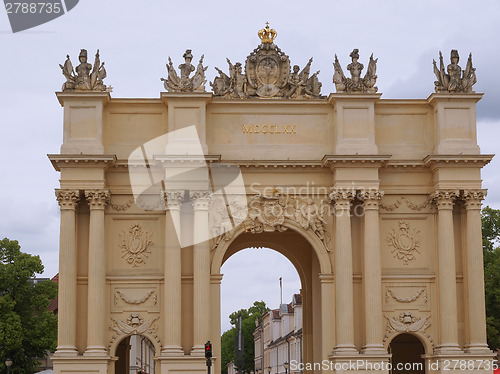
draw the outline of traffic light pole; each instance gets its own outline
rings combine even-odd
[[[207,369],[207,373],[210,374],[211,374],[211,359],[209,358],[207,358],[206,363]]]

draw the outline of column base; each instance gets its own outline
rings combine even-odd
[[[182,349],[182,347],[178,346],[170,345],[172,346],[164,346],[161,352],[161,356],[164,357],[169,357],[184,356],[184,352]]]
[[[158,358],[161,370],[156,372],[164,374],[183,374],[190,373],[197,374],[206,374],[207,372],[206,361],[204,357],[193,357],[188,355],[181,357],[164,357],[162,356]]]
[[[333,355],[355,355],[360,354],[354,345],[338,345],[334,348],[333,353]]]
[[[470,345],[466,345],[464,351],[465,353],[470,354],[482,354],[489,355],[490,353],[493,354],[493,353],[486,344],[472,344]]]
[[[190,356],[195,357],[205,357],[205,351],[204,353],[205,348],[204,345],[194,345],[192,349],[190,355]]]
[[[458,345],[459,344],[444,344],[439,346],[434,350],[435,355],[459,355],[463,353],[463,352]]]
[[[59,357],[74,357],[78,356],[78,352],[75,346],[58,346],[54,354],[54,356]]]
[[[87,348],[83,354],[83,356],[90,357],[106,357],[109,355],[108,354],[104,346],[89,346],[91,347],[87,347]]]
[[[381,343],[381,345],[377,345],[373,344],[375,345],[367,345],[362,348],[361,353],[361,354],[366,355],[387,355],[388,353],[387,351]]]

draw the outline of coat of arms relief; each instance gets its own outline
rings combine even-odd
[[[243,65],[238,62],[233,64],[228,58],[229,76],[219,68],[215,68],[219,74],[211,84],[215,96],[226,98],[249,98],[253,97],[268,98],[299,98],[304,99],[320,97],[321,84],[318,79],[319,70],[310,75],[312,57],[302,70],[297,64],[291,69],[290,58],[273,42],[278,33],[267,24],[265,28],[259,31],[258,35],[262,43],[250,53],[245,62],[245,73],[243,73]]]

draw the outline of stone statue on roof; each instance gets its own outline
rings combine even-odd
[[[203,64],[204,55],[202,55],[196,68],[191,62],[193,58],[192,51],[188,48],[183,55],[185,62],[179,65],[180,77],[177,74],[170,56],[168,59],[168,63],[166,66],[168,73],[167,79],[161,78],[164,83],[165,89],[169,92],[205,92],[205,82],[206,84],[205,72],[208,67],[204,67]],[[190,76],[192,72],[196,73],[191,77]]]
[[[457,50],[452,50],[450,54],[450,63],[445,71],[441,50],[439,53],[440,59],[440,67],[438,70],[435,59],[433,62],[434,73],[437,79],[434,83],[436,92],[441,93],[445,92],[450,93],[472,93],[472,87],[477,81],[475,70],[476,70],[472,65],[472,54],[470,54],[464,72],[458,64],[459,60],[459,54]]]
[[[62,87],[62,91],[109,91],[112,89],[106,86],[103,81],[107,75],[104,65],[105,64],[100,62],[99,49],[95,55],[94,66],[87,62],[87,50],[81,49],[79,56],[80,64],[74,69],[68,54],[64,65],[59,65],[66,80]]]
[[[373,54],[371,55],[367,71],[364,77],[361,76],[364,65],[358,61],[359,59],[359,49],[354,49],[350,55],[352,62],[347,65],[347,69],[351,74],[351,78],[346,78],[336,55],[335,54],[333,83],[334,82],[338,93],[376,93],[379,89],[375,86],[377,77],[376,72],[376,64],[379,59],[373,59]]]

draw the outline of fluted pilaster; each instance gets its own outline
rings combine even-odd
[[[455,250],[454,235],[453,206],[455,201],[458,196],[458,191],[450,190],[438,190],[433,193],[434,201],[438,210],[438,283],[439,295],[440,343],[438,347],[438,353],[456,353],[460,351],[458,343],[457,304],[457,296]]]
[[[84,354],[90,356],[107,356],[105,345],[105,322],[106,302],[105,253],[104,210],[110,199],[110,194],[108,190],[89,190],[84,192],[90,208],[89,246],[88,285],[88,313],[87,346],[86,350]]]
[[[60,236],[59,266],[58,299],[58,345],[56,353],[57,356],[65,355],[72,356],[77,356],[76,341],[76,323],[77,265],[76,242],[76,208],[79,201],[79,190],[58,189],[55,193],[59,204],[61,213]]]
[[[212,193],[204,191],[197,192],[190,192],[190,197],[192,201],[194,210],[194,259],[193,264],[194,272],[193,277],[194,299],[194,343],[192,355],[204,355],[204,344],[210,337],[210,310],[209,306],[210,300],[210,251],[209,242],[205,239],[209,237],[209,209],[212,203]]]
[[[181,345],[181,268],[181,251],[179,235],[180,235],[180,214],[181,204],[184,197],[184,191],[165,191],[163,196],[167,210],[165,218],[165,241],[164,286],[163,298],[164,314],[165,321],[164,326],[164,344],[162,354],[170,356],[184,355]]]
[[[354,197],[354,191],[347,189],[335,188],[330,195],[331,200],[335,203],[335,214],[336,218],[335,225],[335,285],[336,335],[336,346],[334,350],[335,354],[350,354],[358,352],[354,345],[354,332],[353,281],[352,258],[351,217],[351,201]]]
[[[466,344],[466,351],[472,353],[488,353],[490,351],[487,345],[486,324],[486,317],[484,291],[484,277],[482,276],[484,271],[482,241],[481,210],[482,201],[486,195],[486,190],[465,190],[463,194],[466,208],[466,233],[467,237],[466,258],[466,289],[468,301],[468,330],[469,334]]]
[[[363,282],[365,310],[365,343],[363,349],[363,353],[380,354],[387,354],[383,344],[384,333],[383,328],[381,264],[379,216],[379,208],[380,202],[384,193],[377,190],[362,191],[358,196],[364,201],[364,230],[363,271]]]

